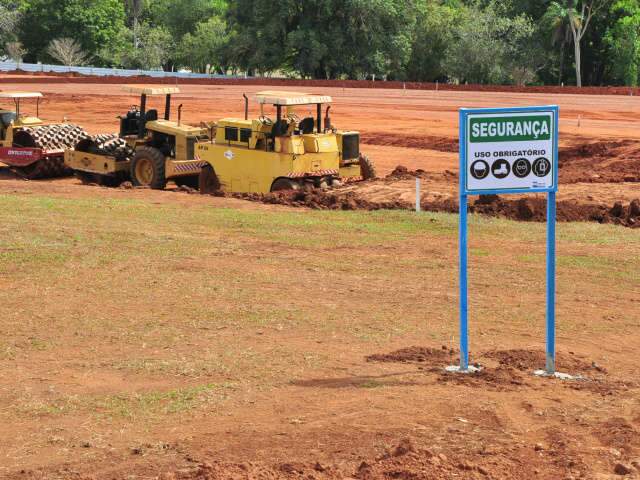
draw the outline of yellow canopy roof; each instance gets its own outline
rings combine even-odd
[[[146,86],[125,86],[123,91],[130,93],[143,95],[159,95],[176,94],[180,93],[179,88],[175,87],[168,87]]]
[[[299,105],[326,103],[331,103],[333,99],[329,96],[309,94],[307,93],[280,91],[263,91],[256,94],[256,100],[261,104],[266,104],[286,106]]]
[[[11,98],[13,99],[18,98],[39,98],[43,97],[42,93],[36,92],[0,92],[0,98]]]

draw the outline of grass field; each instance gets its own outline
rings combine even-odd
[[[472,385],[433,386],[422,372],[364,362],[365,356],[415,345],[457,347],[457,216],[403,212],[337,212],[293,211],[263,207],[241,209],[105,198],[83,199],[7,194],[0,196],[0,421],[6,433],[0,440],[0,477],[18,475],[21,469],[49,472],[45,478],[66,478],[61,467],[71,465],[80,472],[113,472],[113,464],[124,465],[144,445],[144,466],[137,463],[127,471],[149,472],[151,465],[177,465],[185,450],[201,452],[207,436],[225,433],[246,447],[220,457],[266,461],[289,458],[308,460],[306,442],[316,438],[318,425],[335,420],[323,452],[343,437],[338,426],[386,431],[389,441],[406,434],[404,422],[379,425],[380,412],[406,401],[407,414],[417,418],[428,410],[440,420],[425,427],[430,432],[473,397],[491,402],[514,422],[512,435],[528,438],[527,420],[509,411],[522,395],[480,391]],[[640,319],[640,238],[634,230],[594,224],[575,223],[558,225],[558,291],[559,349],[607,366],[610,372],[637,380],[637,372],[624,351],[637,344]],[[544,225],[471,217],[471,352],[544,348]],[[594,415],[601,396],[554,386],[553,394],[534,382],[526,394],[530,402],[550,403],[549,394],[570,410],[581,405]],[[640,409],[633,396],[612,399],[599,413],[633,420]],[[299,448],[266,447],[267,439],[282,423],[296,429]],[[342,417],[336,403],[347,398],[358,415]],[[379,450],[381,446],[372,441],[351,448],[357,453]],[[179,444],[181,450],[162,447]]]

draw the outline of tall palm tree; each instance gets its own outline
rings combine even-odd
[[[562,85],[566,52],[566,45],[571,41],[571,30],[569,24],[569,16],[566,8],[555,2],[551,2],[542,19],[543,24],[547,25],[551,32],[551,41],[554,46],[559,46],[560,52],[558,79],[558,85]]]
[[[610,0],[563,0],[563,5],[558,4],[560,8],[564,8],[569,19],[569,25],[573,38],[575,57],[576,78],[578,87],[582,87],[581,66],[581,42],[588,29],[593,16],[610,3]]]

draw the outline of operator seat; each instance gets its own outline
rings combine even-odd
[[[285,136],[287,134],[289,125],[287,121],[282,119],[275,122],[272,128],[271,136],[273,138],[281,136]]]
[[[121,126],[120,131],[120,136],[123,137],[137,134],[139,130],[140,112],[137,108],[133,108],[124,116],[119,117]]]
[[[315,124],[315,119],[312,117],[307,117],[300,121],[299,126],[299,128],[302,134],[311,134],[314,132]]]
[[[154,109],[147,111],[145,115],[145,120],[146,122],[157,121],[158,119],[158,111]]]

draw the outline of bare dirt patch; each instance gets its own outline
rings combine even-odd
[[[560,176],[560,183],[605,183],[640,182],[640,144],[635,141],[602,141],[591,143],[586,143],[561,149],[559,158]]]
[[[415,185],[411,181],[414,174],[424,180],[421,202],[425,210],[452,212],[457,210],[458,166],[457,145],[458,121],[457,112],[460,107],[504,106],[555,102],[561,106],[561,131],[559,215],[563,221],[591,221],[636,227],[638,216],[631,202],[638,198],[640,143],[640,135],[635,113],[640,107],[640,98],[608,96],[514,94],[519,89],[469,94],[463,92],[378,89],[373,96],[366,88],[350,88],[348,83],[304,83],[310,91],[327,93],[334,97],[333,122],[337,127],[361,131],[362,151],[372,156],[383,180],[347,186],[326,198],[316,192],[305,194],[303,198],[246,197],[264,203],[323,209],[411,209],[415,203]],[[23,89],[22,80],[33,79],[45,94],[41,111],[45,119],[59,122],[64,116],[93,134],[118,130],[113,116],[123,113],[136,98],[123,94],[120,85],[111,79],[75,78],[42,75],[38,76],[8,75],[2,78],[4,90]],[[234,85],[224,82],[212,85],[182,84],[183,121],[193,124],[214,119],[243,115],[242,93],[253,94],[273,82],[265,80],[264,86],[252,81]],[[475,212],[521,220],[542,221],[546,210],[538,199],[525,202],[510,198],[471,206]],[[250,104],[250,116],[259,115],[257,105]],[[407,167],[405,172],[394,171],[399,164]],[[569,89],[559,89],[564,93],[573,92]],[[86,192],[90,197],[96,190]]]
[[[451,215],[420,217],[408,214],[326,213],[288,207],[345,210],[414,207],[415,178],[423,182],[422,208],[457,212],[457,154],[443,140],[457,137],[457,108],[560,103],[563,150],[580,143],[640,141],[637,97],[400,91],[332,88],[325,92],[335,97],[334,124],[378,137],[380,145],[363,143],[363,153],[371,151],[383,178],[301,198],[256,197],[254,202],[189,194],[189,190],[159,191],[83,186],[73,178],[31,183],[1,172],[0,321],[0,452],[0,477],[10,479],[200,478],[483,478],[520,479],[531,473],[540,478],[607,478],[620,462],[631,465],[638,452],[638,371],[629,359],[638,346],[637,232],[575,224],[563,232],[558,285],[560,368],[576,355],[587,381],[569,383],[532,377],[528,368],[543,368],[542,347],[532,353],[531,343],[542,339],[544,270],[532,261],[530,275],[522,275],[521,255],[544,258],[544,244],[531,241],[541,230],[526,224],[478,222],[474,241],[475,259],[472,338],[494,357],[476,357],[487,369],[478,377],[443,376],[441,367],[457,360],[440,345],[455,345],[457,223]],[[38,83],[47,96],[42,112],[53,121],[66,116],[96,133],[117,130],[115,117],[135,102],[118,84]],[[595,212],[622,224],[635,216],[638,183],[611,176],[609,183],[589,181],[581,174],[560,184],[560,215],[589,221],[590,212],[573,215],[570,205],[594,205]],[[184,119],[190,123],[243,114],[241,93],[254,93],[264,86],[183,86]],[[517,197],[483,199],[472,207],[488,214],[541,220],[544,202],[520,203]],[[609,174],[606,155],[623,162],[630,143],[567,153],[567,173],[598,157],[598,171]],[[16,80],[2,89],[25,89]],[[609,372],[588,369],[593,361]]]
[[[365,134],[361,136],[361,141],[366,144],[386,146],[391,146],[405,148],[411,148],[453,153],[458,151],[459,147],[459,143],[457,139],[444,137],[439,137],[427,135],[409,135],[390,133],[375,133]]]

